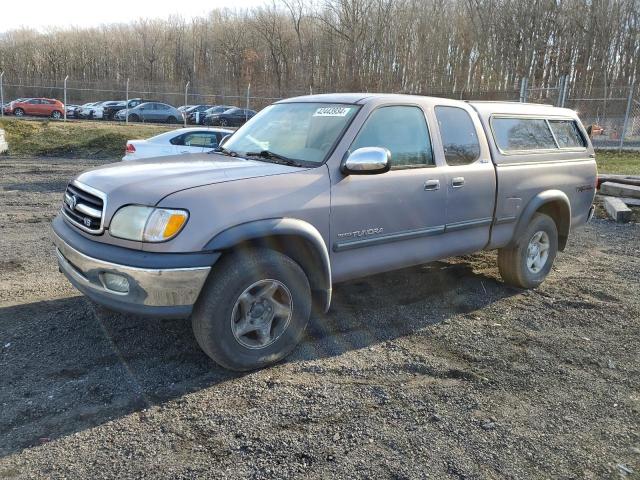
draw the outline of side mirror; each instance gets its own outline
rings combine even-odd
[[[384,173],[390,170],[391,164],[390,162],[391,154],[388,149],[379,147],[364,147],[356,150],[349,155],[343,163],[341,167],[342,172],[346,174],[356,175],[377,174]]]
[[[233,134],[228,134],[224,136],[219,143],[219,147],[222,147],[231,136]]]

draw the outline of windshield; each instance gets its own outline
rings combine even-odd
[[[270,153],[306,163],[318,164],[323,163],[333,146],[359,109],[357,105],[317,103],[283,103],[269,106],[256,115],[225,142],[224,149],[242,156],[248,153],[269,151]]]

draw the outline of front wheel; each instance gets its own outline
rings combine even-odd
[[[61,112],[57,111],[53,111],[51,114],[51,118],[57,120],[61,118],[62,116]]]
[[[167,123],[172,124],[173,124],[177,123],[177,119],[173,116],[169,116],[167,119]]]
[[[500,273],[504,281],[511,285],[523,288],[535,288],[545,280],[551,269],[558,250],[558,237],[556,225],[552,218],[544,214],[536,213],[521,236],[513,247],[500,249],[498,253],[498,264]]]
[[[228,125],[228,121],[226,119],[222,119],[219,121],[219,125],[223,127],[227,127]]]
[[[192,314],[192,323],[194,334],[201,348],[217,363],[229,369],[243,371],[260,368],[277,362],[290,353],[300,340],[308,323],[311,310],[311,294],[308,280],[302,268],[288,256],[269,249],[257,249],[229,254],[215,267],[205,285]]]

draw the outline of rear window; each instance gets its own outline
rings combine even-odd
[[[549,120],[549,124],[560,148],[582,148],[586,147],[585,141],[577,126],[575,121],[571,120]]]
[[[492,124],[495,140],[499,148],[503,151],[523,151],[557,149],[557,147],[552,134],[545,119],[529,118],[510,118],[498,117],[492,119]]]

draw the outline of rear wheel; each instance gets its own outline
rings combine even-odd
[[[229,126],[228,125],[228,121],[226,119],[222,119],[219,121],[219,125],[223,127]]]
[[[506,283],[523,288],[534,288],[541,284],[549,273],[551,269],[558,250],[558,237],[556,225],[552,218],[544,214],[536,213],[521,236],[513,247],[500,249],[498,253],[498,263],[500,274]]]
[[[25,113],[23,109],[19,108],[17,108],[14,110],[14,114],[16,117],[20,117],[24,116]]]
[[[192,319],[194,334],[201,348],[215,361],[226,368],[242,371],[260,368],[279,361],[292,351],[300,340],[309,320],[311,308],[311,294],[308,280],[302,268],[290,258],[276,251],[265,249],[257,249],[230,254],[217,265],[204,287],[200,298],[194,308]]]

